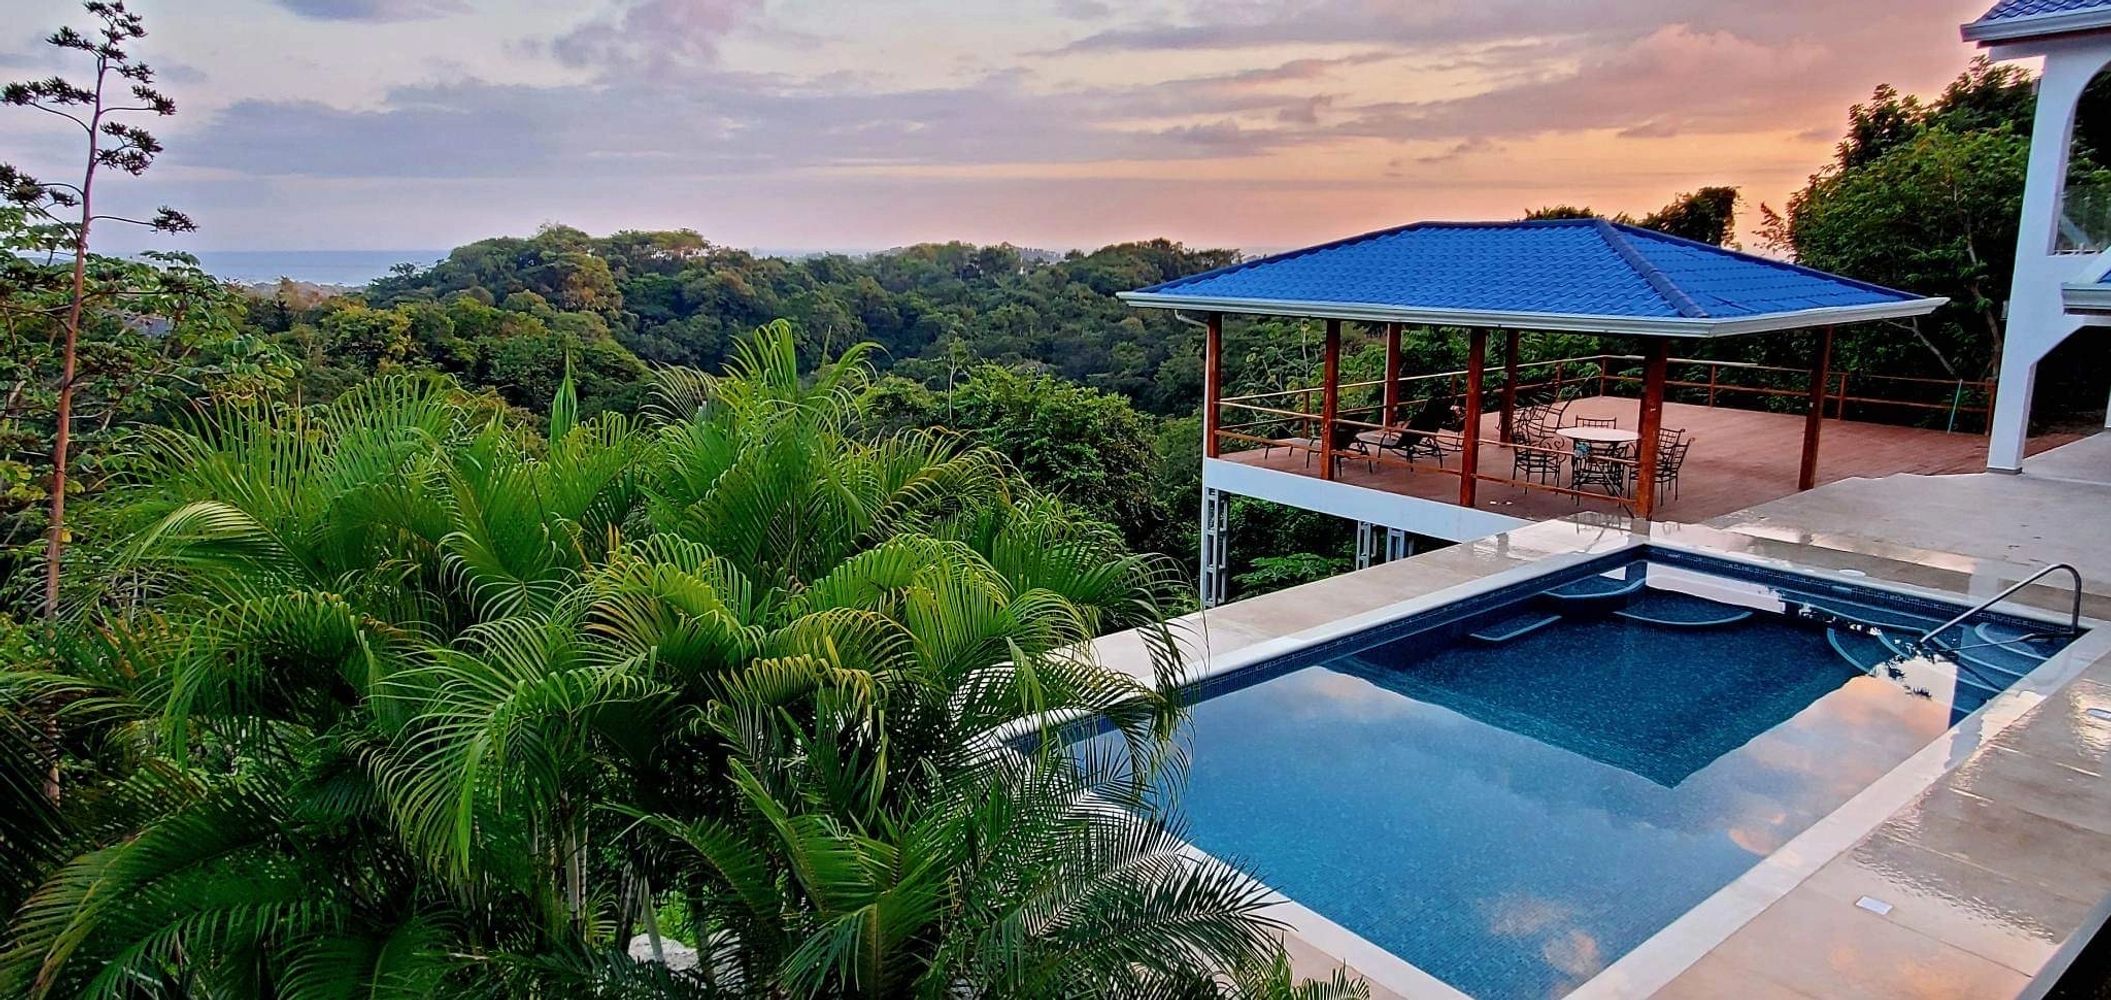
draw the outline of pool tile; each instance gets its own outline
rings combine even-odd
[[[2028,718],[1998,735],[1989,745],[2099,775],[2111,774],[2111,720],[2090,716],[2089,709],[2111,710],[2111,685],[2078,677],[2037,706]]]
[[[1714,955],[1751,969],[1764,969],[1769,981],[1819,998],[1954,998],[1976,1000],[2013,996],[2028,984],[2028,976],[1998,963],[1947,944],[1840,900],[1818,892],[1795,892],[1782,899],[1718,948]]]
[[[1876,836],[1856,846],[1852,852],[1829,863],[1805,883],[1803,889],[1851,906],[1867,896],[1891,907],[1881,918],[2024,973],[2035,973],[2057,949],[2069,929],[2086,916],[2089,906],[1993,871],[1885,836]]]
[[[1977,755],[1956,771],[1950,781],[1958,788],[2035,815],[2045,817],[2101,834],[2111,834],[2111,780],[2091,772],[2015,751],[1995,748]]]
[[[1650,994],[1656,1000],[1723,1000],[1734,997],[1740,1000],[1817,1000],[1812,994],[1802,992],[1768,978],[1762,973],[1718,954],[1706,955],[1662,989]]]
[[[1974,864],[2078,902],[2093,905],[2111,888],[2111,836],[2075,826],[1944,785],[1938,786],[1880,828],[1879,833],[1905,843]]]

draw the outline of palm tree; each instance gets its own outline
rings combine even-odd
[[[136,530],[65,668],[0,678],[0,696],[74,684],[101,753],[68,803],[106,803],[101,824],[54,840],[80,848],[42,878],[8,930],[0,986],[36,995],[225,996],[486,991],[499,995],[1205,995],[1271,977],[1263,893],[1234,870],[1183,852],[1164,786],[1180,769],[1167,739],[1179,719],[1171,640],[1159,621],[1172,580],[1159,562],[1124,553],[1113,532],[1024,487],[990,455],[929,432],[869,440],[856,434],[870,372],[859,349],[802,377],[790,328],[777,323],[744,342],[727,376],[665,372],[646,417],[580,420],[567,382],[541,434],[444,382],[383,378],[318,409],[232,408],[152,439],[124,496]],[[660,914],[677,914],[706,957],[694,973],[638,967],[622,947],[641,923],[658,944]],[[1088,639],[1131,626],[1153,635],[1160,676],[1146,682],[1093,664]],[[1094,717],[1122,735],[1116,759],[1078,760],[1051,724]]]

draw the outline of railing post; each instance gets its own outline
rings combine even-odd
[[[1709,366],[1709,383],[1707,393],[1707,407],[1712,408],[1716,407],[1719,366],[1718,362],[1710,361]]]
[[[1207,316],[1205,329],[1204,416],[1204,456],[1215,459],[1220,454],[1219,431],[1221,423],[1222,377],[1222,314],[1212,313]]]
[[[1843,371],[1838,374],[1840,379],[1838,394],[1835,401],[1835,420],[1844,420],[1844,416],[1848,393],[1848,381],[1852,371]],[[1827,353],[1829,359],[1830,347],[1830,328],[1828,328],[1827,339]]]
[[[1480,428],[1487,331],[1481,328],[1474,328],[1470,334],[1468,366],[1461,453],[1459,505],[1470,508],[1476,506],[1476,492],[1480,437]]]
[[[1333,443],[1339,404],[1340,337],[1341,325],[1339,320],[1329,318],[1326,322],[1323,355],[1323,383],[1321,389],[1321,413],[1319,441],[1321,457],[1321,479],[1332,480],[1337,476]]]

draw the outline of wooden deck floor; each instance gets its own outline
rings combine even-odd
[[[1678,495],[1660,497],[1657,519],[1692,523],[1704,521],[1796,492],[1804,418],[1798,415],[1666,403],[1664,427],[1684,429],[1693,444],[1680,478]],[[1850,478],[1908,474],[1950,474],[1984,471],[1986,437],[1976,433],[1955,433],[1828,418],[1823,429],[1818,470],[1819,484]],[[1445,502],[1456,502],[1458,494],[1457,457],[1451,455],[1441,473],[1425,458],[1411,471],[1395,463],[1372,468],[1355,458],[1342,461],[1341,482]],[[1479,508],[1529,520],[1544,520],[1588,510],[1617,511],[1620,505],[1484,481],[1477,490]],[[1276,448],[1267,456],[1258,449],[1224,453],[1225,460],[1317,477],[1318,456],[1296,449]],[[1637,400],[1618,397],[1588,397],[1572,402],[1569,416],[1616,417],[1623,428],[1637,428]],[[1482,474],[1511,475],[1511,450],[1495,442],[1499,417],[1491,413],[1483,418],[1480,463]],[[2077,439],[2074,434],[2033,437],[2027,450],[2033,454]]]

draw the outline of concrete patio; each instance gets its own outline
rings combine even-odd
[[[1739,879],[1568,994],[1573,997],[2002,997],[2020,993],[2111,891],[2111,629],[2098,629],[2054,663],[1876,781]],[[1416,602],[1448,600],[1447,594],[1541,571],[1549,560],[1571,560],[1647,541],[1863,575],[1872,580],[1976,600],[1990,596],[2049,560],[2073,562],[2084,572],[2086,615],[2111,620],[2111,532],[2084,530],[2111,508],[2111,434],[2042,453],[2018,476],[1988,474],[1850,479],[1694,524],[1621,525],[1598,518],[1555,520],[1196,614],[1184,620],[1187,659],[1196,670],[1235,666],[1355,628]],[[1456,995],[1440,983],[1401,972],[1398,961],[1324,929],[1310,935],[1301,926],[1288,942],[1301,972],[1317,976],[1338,965],[1373,971],[1374,996]],[[1143,669],[1141,642],[1125,633],[1100,640],[1096,652],[1111,665]],[[2059,588],[2040,586],[2019,595],[2028,604],[2058,609],[2067,598]],[[1880,914],[1857,904],[1866,897],[1889,906]]]

